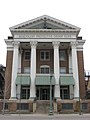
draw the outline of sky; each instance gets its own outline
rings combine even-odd
[[[48,15],[55,18],[71,24],[81,28],[81,30],[79,36],[82,36],[85,41],[86,39],[86,41],[83,48],[84,60],[84,69],[86,70],[90,70],[90,53],[89,55],[90,49],[90,29],[89,31],[90,23],[90,4],[89,2],[90,0],[0,0],[0,64],[6,66],[6,54],[7,50],[6,47],[7,47],[4,41],[4,39],[8,39],[6,38],[11,35],[9,28],[20,23],[25,22],[34,18],[44,15]]]

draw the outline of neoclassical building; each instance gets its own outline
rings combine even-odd
[[[17,25],[10,28],[10,33],[11,31],[12,36],[9,36],[5,41],[7,45],[7,55],[6,66],[5,89],[6,93],[5,95],[6,99],[13,101],[11,102],[20,100],[29,101],[37,100],[38,101],[49,101],[50,99],[50,83],[52,86],[52,99],[57,101],[59,100],[63,101],[64,100],[79,100],[79,94],[81,99],[84,99],[85,95],[85,87],[84,72],[83,51],[83,46],[85,42],[86,41],[81,38],[83,37],[79,37],[80,28],[70,24],[46,15],[33,19],[28,21]]]

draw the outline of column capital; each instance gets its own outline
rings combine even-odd
[[[30,41],[30,45],[33,47],[36,47],[37,43],[37,41]]]
[[[60,43],[59,41],[53,41],[52,43],[54,47],[59,47]]]
[[[13,41],[12,43],[14,47],[18,47],[20,43],[19,41]]]
[[[76,48],[78,44],[78,42],[76,41],[71,41],[70,43],[71,47]]]

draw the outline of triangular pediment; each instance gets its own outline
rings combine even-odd
[[[51,17],[46,15],[41,16],[39,17],[28,21],[12,27],[10,28],[11,32],[13,30],[26,30],[26,29],[28,30],[31,29],[29,30],[34,29],[52,29],[67,30],[74,30],[79,31],[80,29],[80,28],[70,24],[57,19]]]

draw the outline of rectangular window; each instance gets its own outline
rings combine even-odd
[[[60,61],[62,61],[66,60],[66,56],[65,51],[59,51],[59,57]]]
[[[40,51],[40,60],[50,60],[50,52],[48,51]]]
[[[62,110],[73,110],[73,103],[62,103]]]
[[[66,74],[66,67],[60,67],[60,74]]]
[[[30,60],[31,54],[31,52],[29,51],[25,51],[25,60]]]
[[[82,103],[82,109],[83,111],[88,109],[88,103]]]
[[[28,110],[29,108],[29,104],[27,103],[17,103],[17,110]]]
[[[30,95],[30,86],[21,86],[21,99],[29,99]]]
[[[69,86],[60,86],[60,89],[61,99],[70,99],[70,97]]]
[[[45,74],[49,74],[49,68],[47,67],[43,68],[40,68],[40,73]]]
[[[8,103],[5,103],[5,107],[4,105],[5,110],[8,110]]]

